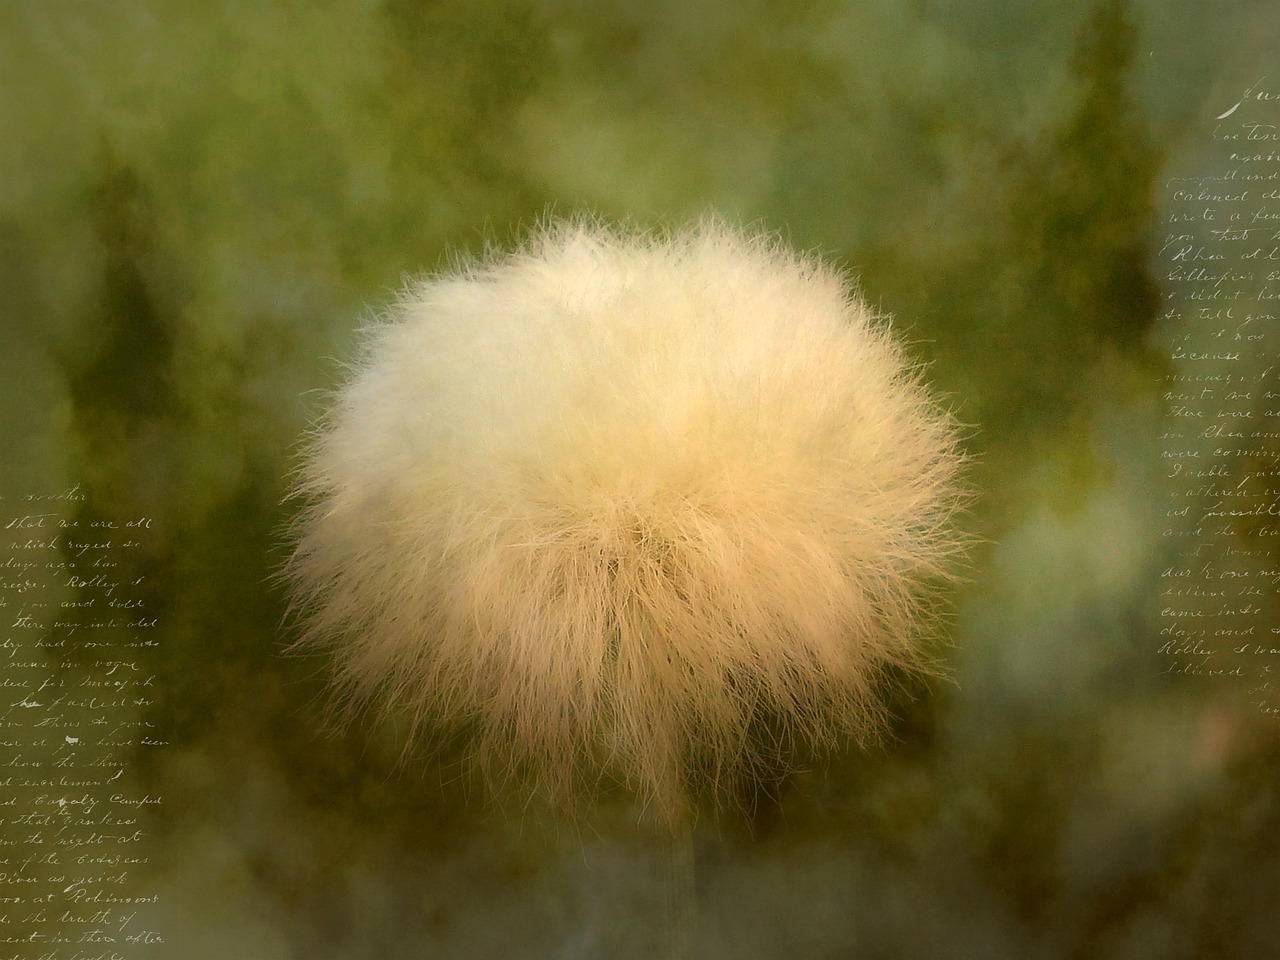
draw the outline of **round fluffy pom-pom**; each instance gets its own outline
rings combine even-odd
[[[920,667],[933,581],[955,549],[958,455],[953,421],[929,397],[913,364],[841,276],[818,261],[715,222],[657,237],[577,222],[546,227],[517,251],[414,284],[367,335],[364,352],[308,445],[296,490],[305,501],[286,575],[304,625],[303,644],[329,648],[343,702],[409,709],[421,732],[453,726],[485,768],[528,773],[553,794],[572,800],[604,780],[619,780],[672,817],[698,794],[783,769],[796,743],[826,747],[847,736],[864,741],[884,722],[881,686],[887,671]]]

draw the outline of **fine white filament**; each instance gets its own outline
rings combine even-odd
[[[658,237],[577,221],[546,226],[520,248],[414,284],[367,334],[362,355],[308,443],[295,491],[303,502],[285,575],[303,626],[302,645],[330,650],[342,703],[409,711],[419,734],[443,728],[465,735],[483,768],[531,775],[545,791],[572,802],[604,781],[621,782],[673,819],[697,796],[782,769],[797,742],[821,748],[874,735],[885,721],[880,687],[887,671],[922,668],[934,582],[957,550],[958,454],[954,421],[929,397],[915,366],[839,273],[772,240],[712,222]]]

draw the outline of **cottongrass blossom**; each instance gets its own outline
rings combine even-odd
[[[417,738],[463,735],[481,768],[531,777],[538,789],[572,806],[605,782],[620,782],[670,820],[682,817],[693,801],[784,770],[798,745],[820,748],[875,737],[885,721],[885,676],[928,667],[922,640],[932,631],[932,584],[945,577],[960,540],[954,528],[961,462],[953,420],[929,395],[916,367],[838,271],[767,238],[711,221],[659,236],[576,221],[544,226],[519,248],[413,284],[365,335],[363,352],[306,446],[294,492],[303,501],[285,574],[302,627],[301,647],[329,650],[340,703],[408,713]]]

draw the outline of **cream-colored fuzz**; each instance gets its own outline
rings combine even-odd
[[[421,735],[451,725],[471,732],[475,758],[486,768],[530,774],[553,795],[572,802],[602,779],[619,779],[670,818],[692,797],[783,768],[796,741],[821,746],[874,734],[884,716],[876,688],[886,669],[921,666],[920,639],[929,605],[923,583],[941,573],[957,542],[952,529],[959,458],[952,421],[929,398],[914,367],[841,276],[817,261],[713,222],[660,238],[578,222],[547,227],[518,251],[414,284],[368,336],[364,352],[309,446],[296,490],[305,500],[286,574],[305,625],[304,644],[331,648],[344,702],[409,708]]]

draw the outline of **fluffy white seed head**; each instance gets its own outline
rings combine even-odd
[[[464,730],[479,764],[531,775],[554,795],[573,801],[602,779],[618,779],[672,818],[699,794],[782,769],[796,742],[821,747],[874,734],[884,718],[879,688],[887,670],[922,667],[930,582],[942,574],[958,542],[952,524],[960,462],[953,423],[929,398],[914,366],[841,276],[816,260],[714,222],[658,238],[575,221],[542,229],[518,251],[416,283],[366,335],[365,351],[308,446],[295,492],[305,500],[285,575],[304,626],[303,645],[329,648],[343,702],[409,709],[418,733]]]

